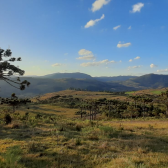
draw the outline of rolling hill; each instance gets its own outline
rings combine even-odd
[[[164,75],[152,74],[147,74],[145,75],[131,79],[127,80],[123,82],[119,82],[119,84],[121,84],[127,86],[139,88],[153,89],[160,88],[168,87],[168,75]]]
[[[93,91],[105,90],[116,91],[126,91],[137,90],[152,89],[168,87],[168,75],[147,74],[139,77],[132,76],[128,76],[110,77],[98,77],[94,78],[89,75],[80,73],[55,73],[57,74],[52,74],[44,76],[38,77],[20,77],[21,81],[26,80],[28,80],[31,84],[30,86],[23,91],[21,91],[17,89],[10,86],[10,85],[3,81],[1,81],[0,86],[0,96],[3,97],[10,97],[11,94],[14,93],[20,97],[32,97],[37,95],[42,94],[50,93],[65,90],[70,88],[70,87],[90,90]],[[124,78],[129,80],[122,81],[124,80]]]
[[[113,77],[94,77],[94,79],[104,82],[117,81],[125,81],[132,78],[136,78],[138,76],[115,76]]]
[[[26,77],[40,78],[57,79],[67,78],[82,79],[93,79],[104,82],[113,81],[124,81],[132,78],[136,78],[138,76],[119,76],[109,77],[105,76],[99,77],[93,77],[89,75],[84,73],[77,72],[75,73],[58,73],[50,74],[42,76],[38,76],[34,75],[30,76],[23,76]],[[17,76],[12,76],[15,77]]]
[[[82,73],[76,72],[78,73],[58,73],[50,74],[42,76],[38,76],[39,78],[43,78],[58,79],[67,78],[82,79],[92,79],[92,77],[90,75]]]
[[[98,81],[94,79],[76,79],[72,78],[54,79],[44,78],[24,77],[20,77],[20,79],[21,81],[26,80],[30,82],[32,84],[24,90],[22,91],[10,86],[10,85],[3,81],[0,84],[0,96],[3,97],[10,97],[11,94],[14,93],[19,97],[32,97],[36,95],[54,92],[65,90],[71,87],[85,89],[93,91],[104,90],[118,91],[133,90],[134,88],[121,85],[122,84],[114,83],[109,83]]]

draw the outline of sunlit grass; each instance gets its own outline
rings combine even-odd
[[[68,108],[47,104],[40,104],[36,105],[32,104],[28,104],[28,105],[17,108],[15,113],[19,113],[19,115],[12,115],[13,120],[11,124],[5,126],[1,121],[0,128],[0,167],[5,168],[14,166],[17,168],[43,168],[66,167],[71,168],[75,167],[88,168],[150,168],[168,168],[168,138],[167,134],[168,126],[168,118],[159,119],[146,117],[147,118],[127,119],[110,119],[103,117],[96,121],[92,121],[80,119],[80,115],[76,118],[75,112],[80,109]],[[107,99],[113,99],[114,95],[96,95],[97,93],[93,95],[89,92],[82,97],[86,98],[88,96],[95,98],[108,97]],[[21,155],[15,151],[15,158],[11,153],[19,146],[22,154]],[[80,90],[76,96],[77,92],[73,93],[74,97],[82,94]],[[25,115],[28,111],[29,117],[25,121]],[[0,115],[0,120],[3,121],[3,112]],[[121,100],[121,96],[116,96],[117,98]],[[14,159],[10,162],[10,158]],[[13,161],[16,157],[17,161]]]
[[[160,93],[164,91],[160,91],[158,90],[156,91],[151,91],[151,93],[159,95],[160,94],[162,94]]]

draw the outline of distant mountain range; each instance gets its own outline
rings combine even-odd
[[[91,90],[94,91],[102,90],[121,91],[127,91],[136,90],[158,88],[168,87],[168,75],[147,74],[139,77],[135,76],[127,76],[105,77],[92,77],[89,75],[82,73],[53,73],[55,74],[51,74],[43,76],[24,77],[20,77],[21,81],[26,80],[27,80],[32,84],[23,91],[21,91],[11,86],[4,81],[0,80],[0,96],[3,97],[10,97],[11,93],[16,93],[17,96],[22,97],[26,96],[27,97],[32,97],[36,95],[54,92],[65,90],[71,87]],[[13,75],[12,79],[16,79]]]
[[[42,76],[34,76],[36,75],[30,76],[24,76],[27,77],[32,77],[43,78],[58,79],[67,78],[82,79],[95,79],[103,82],[114,81],[123,81],[127,80],[131,78],[135,78],[138,76],[120,76],[108,77],[104,76],[100,77],[91,77],[90,75],[82,73],[77,72],[75,73],[58,73],[50,74]]]

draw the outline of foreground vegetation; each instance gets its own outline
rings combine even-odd
[[[152,116],[147,115],[136,117],[130,115],[126,115],[126,117],[121,118],[116,115],[109,117],[106,112],[106,109],[102,109],[102,112],[98,114],[95,119],[90,121],[89,117],[80,118],[80,115],[74,115],[80,110],[80,106],[86,104],[86,101],[76,92],[72,95],[66,96],[64,91],[64,96],[60,95],[56,101],[48,97],[45,101],[38,100],[28,104],[16,108],[14,114],[12,108],[6,105],[1,105],[0,116],[0,167],[5,168],[61,168],[65,167],[72,168],[100,168],[104,167],[109,168],[168,168],[168,138],[167,134],[168,124],[168,120],[165,113],[166,109],[165,105],[160,106],[158,102],[154,103]],[[126,96],[124,100],[127,100],[128,106],[126,114],[132,114],[132,110],[139,108],[140,104],[135,105],[134,99]],[[107,97],[105,96],[97,93],[95,94],[100,100],[98,101],[108,102],[106,98],[103,99],[102,96]],[[70,98],[71,98],[71,102],[66,100]],[[145,106],[150,107],[150,104]],[[78,95],[80,98],[76,99]],[[116,97],[115,95],[111,100]],[[107,94],[107,96],[112,96]]]

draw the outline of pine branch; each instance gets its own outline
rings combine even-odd
[[[10,83],[4,79],[4,81],[8,83],[10,85],[20,90],[20,88],[18,88]]]
[[[4,79],[4,81],[5,81],[10,85],[20,90],[20,88],[18,88],[15,86],[11,84],[7,81]]]
[[[2,77],[4,81],[5,79],[15,83],[17,84],[21,84],[16,82],[15,82],[7,78]]]

